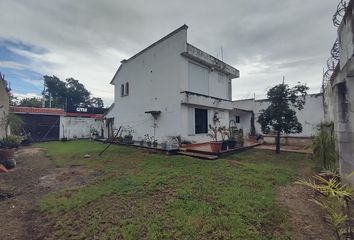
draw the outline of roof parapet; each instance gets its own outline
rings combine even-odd
[[[238,78],[240,75],[239,70],[216,58],[207,53],[188,43],[187,44],[187,51],[180,54],[183,56],[191,59],[199,63],[207,66],[212,70],[217,70],[231,76],[231,78]]]

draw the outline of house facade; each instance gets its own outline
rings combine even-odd
[[[239,71],[226,63],[195,47],[187,42],[187,25],[183,26],[177,29],[130,58],[122,61],[120,66],[111,82],[115,87],[115,103],[114,108],[110,114],[114,116],[114,128],[129,127],[134,130],[133,134],[134,140],[143,139],[146,134],[156,139],[160,142],[168,140],[175,137],[179,137],[183,140],[195,142],[204,142],[212,140],[207,134],[209,124],[213,125],[218,122],[222,125],[229,126],[230,113],[233,109],[231,86],[232,79],[239,77]]]
[[[9,89],[7,88],[7,84],[5,80],[3,75],[0,72],[0,139],[4,138],[6,134],[7,128],[6,130],[4,125],[3,127],[3,123],[4,117],[8,114],[9,110]]]

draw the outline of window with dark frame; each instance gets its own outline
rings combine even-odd
[[[206,109],[201,109],[195,108],[195,133],[198,134],[208,133],[208,113]]]
[[[235,118],[236,123],[240,123],[240,116],[236,116],[236,120]]]
[[[127,81],[125,88],[125,95],[128,96],[129,94],[129,84]]]
[[[124,84],[122,84],[121,87],[121,96],[124,96]]]

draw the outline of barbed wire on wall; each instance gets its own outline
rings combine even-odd
[[[333,74],[334,74],[338,64],[339,64],[340,53],[339,48],[339,43],[338,38],[337,38],[332,47],[330,53],[330,57],[327,61],[323,73],[322,86],[322,90],[323,92],[326,88],[331,79]],[[332,18],[333,24],[335,27],[339,27],[342,22],[345,15],[348,4],[348,0],[340,0],[338,4],[335,12]]]
[[[323,85],[322,89],[323,91],[329,82],[336,68],[339,63],[340,54],[339,49],[339,43],[338,39],[336,39],[330,52],[331,56],[328,59],[326,63],[326,67],[324,70],[323,77],[323,81],[322,85]]]
[[[348,6],[348,0],[340,0],[339,5],[338,3],[337,8],[335,14],[334,14],[332,19],[335,27],[339,27],[345,14],[347,6]]]

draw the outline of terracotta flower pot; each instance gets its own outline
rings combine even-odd
[[[226,151],[228,146],[228,141],[222,141],[221,145],[221,149],[222,151]]]
[[[223,143],[219,142],[210,142],[210,145],[212,152],[219,153],[221,150],[221,144]]]
[[[234,149],[236,145],[236,141],[234,140],[228,140],[228,148],[230,149]]]
[[[0,161],[3,160],[10,160],[14,159],[14,157],[15,149],[0,149]]]

